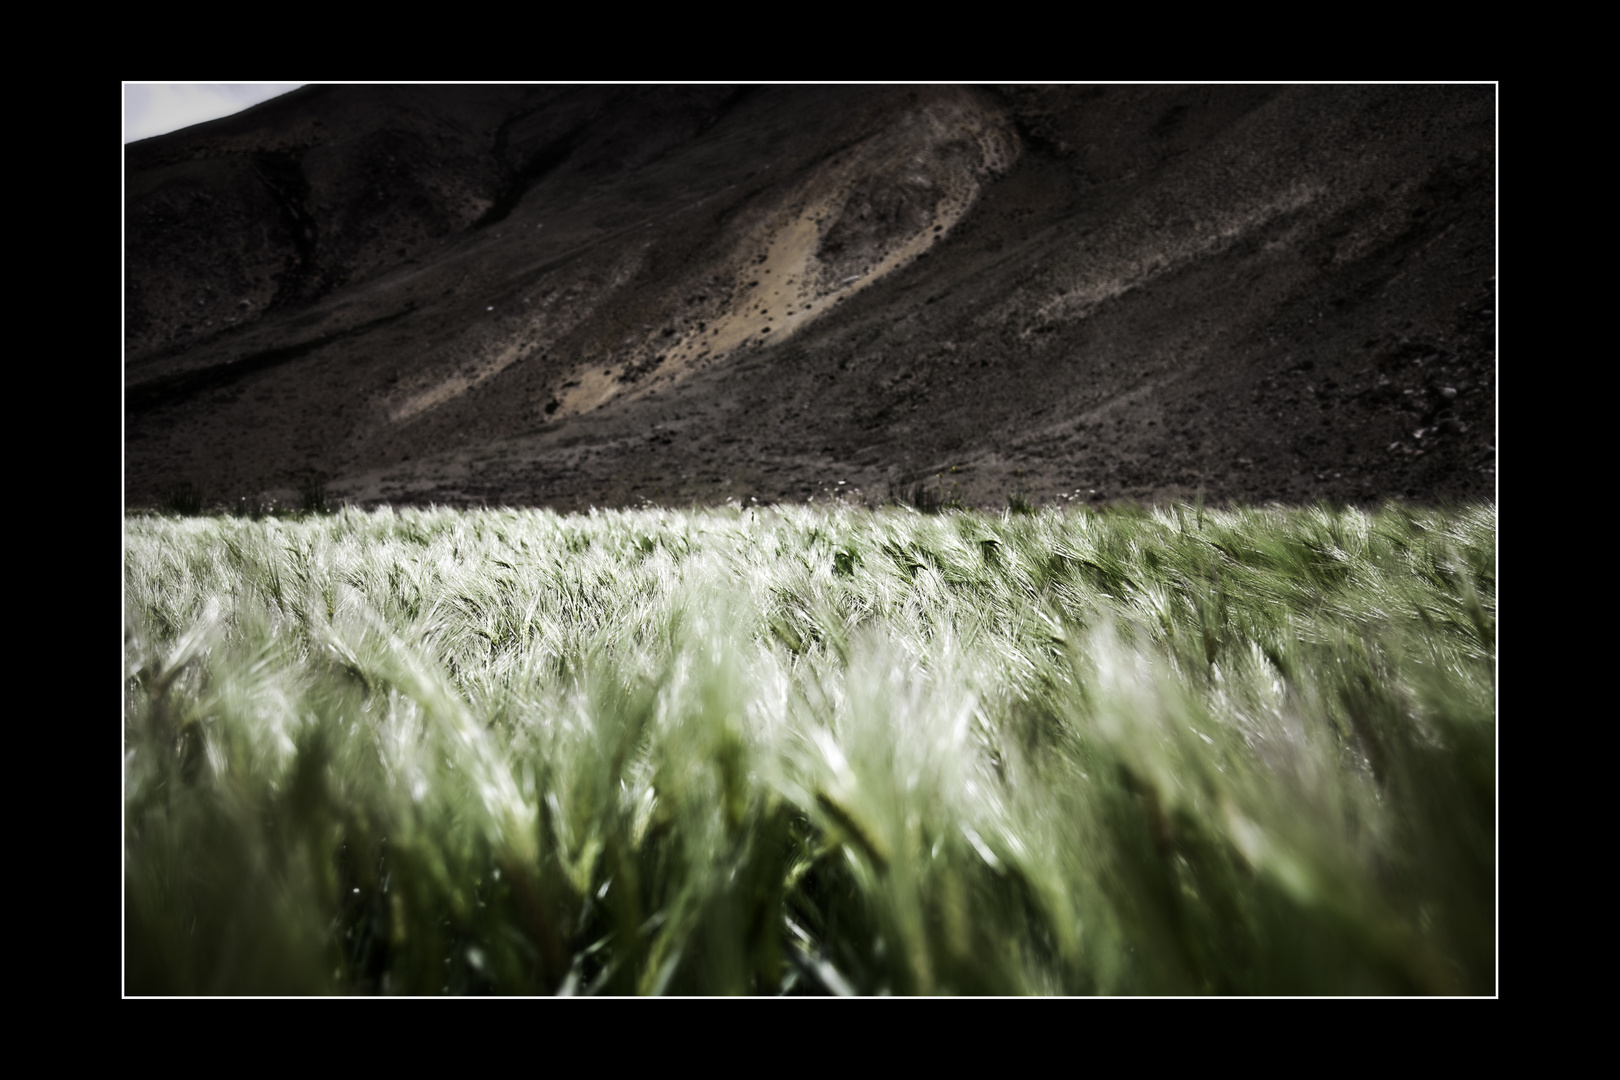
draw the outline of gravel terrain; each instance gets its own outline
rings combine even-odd
[[[234,116],[125,148],[125,477],[127,506],[293,504],[319,491],[331,502],[556,507],[891,500],[990,507],[1192,498],[1201,488],[1210,503],[1481,499],[1495,496],[1495,87],[1489,86],[1122,86],[914,87],[311,86]]]

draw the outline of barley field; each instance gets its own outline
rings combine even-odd
[[[591,512],[386,510],[262,517],[127,515],[124,520],[124,986],[126,994],[456,994],[1485,995],[1496,993],[1495,506],[1424,509],[1392,504],[1382,509],[1122,509],[1003,514],[834,509]]]

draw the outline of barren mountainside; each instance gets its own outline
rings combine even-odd
[[[1495,492],[1495,88],[1490,86],[1028,86],[310,86],[237,115],[125,148],[125,479],[129,507],[162,505],[184,488],[211,504],[297,503],[306,491],[361,504],[592,506],[902,498],[990,506],[1190,497],[1201,487],[1211,502],[1487,498]]]

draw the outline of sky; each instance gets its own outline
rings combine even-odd
[[[232,114],[268,99],[288,92],[306,84],[291,82],[273,83],[124,83],[124,129],[123,140],[126,144]]]

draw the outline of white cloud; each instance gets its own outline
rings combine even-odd
[[[151,137],[229,115],[304,85],[300,83],[250,83],[228,84],[178,83],[130,83],[124,85],[124,143]]]

